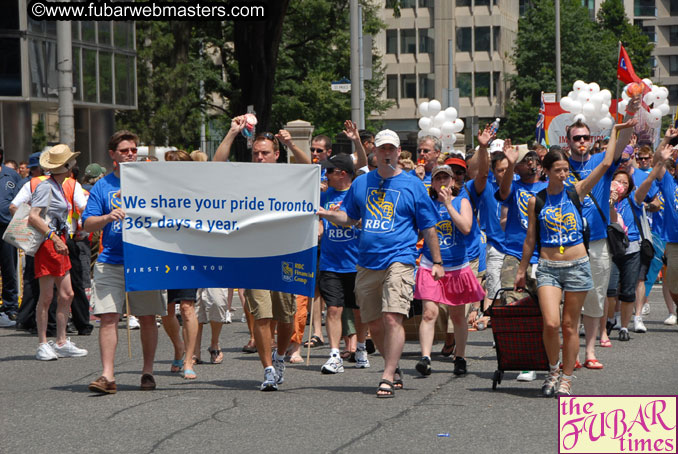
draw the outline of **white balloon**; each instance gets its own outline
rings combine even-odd
[[[576,114],[581,113],[582,109],[582,103],[579,101],[572,101],[570,104],[570,112]]]
[[[421,130],[428,130],[432,125],[432,120],[428,117],[422,117],[421,119],[420,117],[418,124]]]
[[[623,116],[626,112],[626,110],[628,103],[628,101],[626,100],[622,100],[624,101],[619,102],[617,106],[618,113],[622,114]]]
[[[429,135],[439,138],[440,138],[441,134],[441,132],[439,128],[437,127],[433,127],[429,129]]]
[[[576,122],[580,120],[583,122],[586,122],[586,118],[583,114],[579,113],[579,114],[574,115],[573,120],[573,122]]]
[[[628,95],[626,88],[621,92],[621,95],[623,100],[628,100],[632,98]]]
[[[600,112],[600,116],[605,116],[609,113],[610,105],[605,103],[601,105],[599,112]]]
[[[447,108],[446,108],[444,112],[445,112],[446,119],[451,122],[455,120],[456,119],[458,114],[457,110],[453,107],[449,107]]]
[[[661,118],[662,114],[660,110],[657,108],[654,108],[650,109],[649,113],[652,118]]]
[[[458,133],[462,131],[464,127],[464,123],[463,120],[459,119],[455,119],[453,123],[453,131],[454,133]]]
[[[597,83],[593,82],[588,85],[589,91],[593,94],[599,93],[600,91],[600,87]]]
[[[661,104],[657,109],[661,112],[662,116],[669,114],[670,110],[670,108],[668,104],[664,103],[665,104]]]
[[[582,91],[580,91],[577,99],[579,102],[583,104],[589,102],[590,100],[590,95],[588,91],[582,89]]]
[[[611,128],[613,124],[613,119],[608,116],[609,117],[604,117],[598,121],[598,126],[602,129],[606,129]]]
[[[423,102],[419,104],[419,113],[424,117],[428,117],[429,115],[429,102]]]
[[[451,147],[455,142],[456,144],[457,138],[455,134],[452,134],[448,140],[448,142],[450,145]]]
[[[587,85],[584,81],[580,80],[578,80],[574,82],[573,87],[574,91],[579,92]]]
[[[585,116],[589,117],[593,116],[596,111],[596,109],[592,102],[588,102],[584,104],[582,108],[582,112]]]
[[[560,101],[560,106],[563,110],[568,111],[572,110],[571,109],[571,105],[572,101],[569,97],[563,97]]]
[[[646,78],[641,80],[650,88],[652,88],[653,84],[653,83],[650,79]]]
[[[596,93],[592,95],[591,99],[591,103],[598,107],[602,104],[604,103],[604,96],[600,93]]]
[[[668,92],[669,93],[667,88],[663,86],[659,87],[658,88],[662,96],[665,100],[668,96]]]
[[[441,128],[444,123],[445,123],[446,119],[445,113],[439,111],[433,118],[433,126],[437,128]]]
[[[653,100],[652,98],[652,94],[650,93],[646,93],[643,97],[643,102],[647,104],[651,104]]]
[[[600,93],[603,97],[603,102],[606,104],[610,104],[610,102],[612,95],[610,91],[606,89],[603,90],[602,89]]]
[[[441,132],[443,136],[447,138],[448,135],[450,135],[454,134],[454,125],[452,121],[445,121],[441,128]]]
[[[418,138],[422,138],[430,134],[428,130],[420,130],[418,133]]]
[[[430,101],[428,107],[429,112],[429,116],[431,116],[435,117],[441,110],[441,105],[439,101],[434,99],[435,100]]]
[[[577,100],[578,92],[576,91],[570,91],[567,97],[571,99],[572,100]]]

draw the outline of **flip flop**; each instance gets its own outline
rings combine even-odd
[[[313,335],[310,340],[311,341],[304,342],[303,346],[306,348],[310,346],[310,348],[314,348],[325,345],[324,344],[324,342],[317,335]]]
[[[182,374],[183,378],[189,380],[193,380],[197,378],[196,372],[191,369],[185,369]]]
[[[612,347],[612,344],[610,340],[608,339],[604,341],[602,339],[600,342],[600,347]]]
[[[395,394],[395,387],[394,383],[386,379],[382,379],[379,383],[376,394],[377,398],[393,398]]]
[[[585,367],[589,369],[603,369],[604,366],[596,359],[585,360],[584,367]]]
[[[304,362],[304,360],[302,357],[298,356],[291,356],[289,359],[289,364],[300,364]]]
[[[170,369],[171,373],[177,373],[181,372],[182,368],[183,368],[184,362],[183,358],[179,359],[174,359],[172,362],[171,367]]]
[[[204,364],[204,360],[203,362],[199,357],[198,359],[195,355],[192,357],[194,364],[199,365]]]
[[[207,349],[210,354],[210,362],[213,364],[218,364],[222,363],[224,358],[222,353],[220,349],[213,349],[209,348]]]
[[[257,352],[257,348],[255,344],[253,344],[247,343],[242,349],[243,352],[248,353],[255,353]]]

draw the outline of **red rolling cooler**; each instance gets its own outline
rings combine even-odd
[[[498,368],[493,375],[492,389],[496,390],[497,384],[500,384],[505,371],[549,371],[549,365],[543,341],[543,320],[537,297],[527,292],[525,297],[510,304],[505,304],[504,292],[514,290],[510,288],[501,288],[495,297],[498,304],[493,304],[484,312],[491,317],[491,325],[494,338],[498,364]]]

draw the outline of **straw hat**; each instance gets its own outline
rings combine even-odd
[[[44,170],[49,171],[54,174],[64,173],[70,170],[75,164],[75,159],[81,152],[72,152],[68,146],[64,144],[59,144],[43,152],[40,156],[40,165]]]

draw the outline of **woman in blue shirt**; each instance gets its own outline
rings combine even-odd
[[[465,238],[471,231],[473,223],[473,212],[465,192],[459,196],[459,191],[463,181],[458,187],[452,184],[452,176],[455,171],[466,172],[458,165],[443,165],[435,168],[432,173],[432,180],[429,192],[440,218],[436,226],[445,276],[437,281],[432,277],[431,269],[434,263],[429,248],[425,244],[419,268],[417,272],[414,298],[422,300],[423,308],[422,320],[419,329],[422,358],[416,365],[416,369],[423,375],[431,374],[430,358],[433,339],[435,322],[438,316],[438,304],[445,304],[449,306],[449,314],[454,326],[456,351],[454,375],[462,375],[466,373],[465,347],[468,334],[468,326],[466,320],[465,305],[482,300],[485,294],[469,265],[469,260]]]

